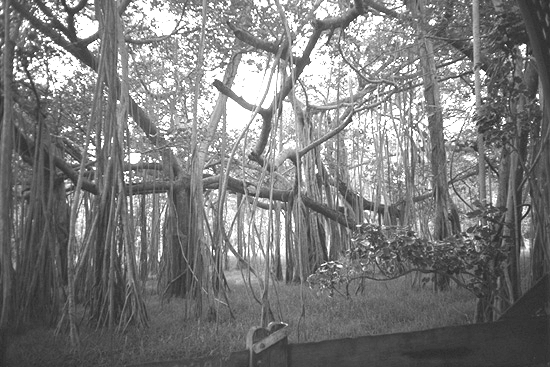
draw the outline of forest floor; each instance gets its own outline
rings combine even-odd
[[[164,303],[152,288],[145,295],[150,324],[148,328],[129,328],[123,333],[107,330],[95,330],[82,321],[79,327],[81,346],[80,351],[72,351],[67,334],[55,335],[52,327],[35,327],[10,338],[7,355],[7,366],[120,366],[146,362],[210,356],[216,354],[227,355],[231,352],[245,349],[245,338],[249,328],[260,324],[260,306],[245,283],[240,271],[236,270],[226,273],[230,289],[228,294],[229,304],[234,317],[230,316],[229,307],[220,301],[216,303],[216,312],[199,321],[186,319],[184,301],[178,298]],[[475,299],[469,292],[453,287],[451,291],[436,293],[427,288],[421,289],[412,287],[413,277],[406,277],[398,280],[383,282],[366,281],[363,291],[348,299],[337,293],[331,298],[324,294],[320,295],[306,285],[277,283],[270,285],[270,301],[275,319],[288,323],[290,330],[289,339],[290,343],[410,331],[471,323],[474,317]],[[261,297],[255,284],[255,297]]]

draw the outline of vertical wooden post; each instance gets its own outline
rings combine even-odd
[[[248,333],[246,344],[250,354],[249,363],[249,367],[288,367],[288,353],[287,349],[288,341],[288,329],[287,324],[279,322],[271,322],[267,328],[257,327],[252,327]]]

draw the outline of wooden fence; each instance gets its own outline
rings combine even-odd
[[[200,359],[159,362],[136,365],[142,367],[245,367],[249,366],[268,367],[314,367],[318,366],[353,367],[366,366],[373,367],[446,366],[450,367],[497,366],[550,366],[550,319],[548,312],[550,284],[547,275],[512,306],[498,322],[438,328],[422,331],[331,340],[309,343],[287,344],[288,328],[283,323],[271,324],[267,329],[259,328],[252,328],[247,337],[247,350],[232,353],[226,358],[216,356]]]

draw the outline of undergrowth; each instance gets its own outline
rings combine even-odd
[[[176,299],[169,302],[161,302],[156,294],[147,294],[146,300],[150,321],[150,327],[145,329],[130,328],[123,334],[112,331],[91,329],[82,321],[79,329],[82,345],[79,351],[71,351],[68,335],[54,335],[53,328],[35,327],[20,335],[13,336],[8,349],[7,366],[118,366],[142,362],[202,357],[217,354],[226,355],[231,352],[245,349],[245,336],[250,327],[260,324],[260,307],[241,280],[238,272],[232,272],[229,277],[231,290],[229,294],[230,306],[235,318],[231,317],[228,307],[221,302],[217,302],[215,313],[199,321],[186,319],[182,300]],[[276,320],[288,323],[291,331],[289,338],[291,343],[409,331],[471,323],[473,319],[475,301],[472,295],[464,290],[456,289],[446,292],[435,293],[429,289],[412,289],[412,277],[385,282],[365,281],[363,291],[348,298],[337,295],[331,298],[321,295],[303,285],[271,284],[271,306]]]

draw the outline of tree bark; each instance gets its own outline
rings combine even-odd
[[[419,37],[418,46],[423,83],[426,114],[428,118],[428,128],[430,137],[431,153],[432,187],[434,191],[434,201],[435,209],[433,237],[437,240],[442,240],[460,231],[460,225],[457,214],[448,191],[447,168],[445,145],[443,130],[443,117],[439,86],[437,78],[432,39],[426,35],[427,22],[425,18],[425,8],[422,0],[414,3],[411,9],[413,16],[418,16],[419,20],[417,30]],[[445,290],[449,288],[449,278],[442,275],[436,274],[434,284],[436,290]]]
[[[2,62],[3,97],[0,103],[0,114],[2,118],[2,124],[0,127],[0,209],[0,253],[1,284],[2,306],[0,318],[0,333],[11,322],[13,314],[12,293],[13,271],[11,245],[11,214],[12,170],[13,135],[12,118],[12,91],[13,69],[13,52],[15,44],[11,39],[11,25],[10,21],[11,11],[9,0],[4,0],[3,9],[4,16],[3,23],[4,42]]]
[[[295,214],[295,220],[303,219],[299,227],[303,233],[299,233],[298,236],[302,237],[299,245],[302,246],[302,264],[301,279],[304,280],[322,263],[328,260],[328,256],[325,225],[323,218],[319,214],[310,212],[310,209],[303,205],[300,194],[296,203],[296,210],[303,211]],[[305,192],[308,197],[317,202],[322,202],[323,198],[321,193],[322,183],[318,180],[322,177],[316,173],[326,171],[320,158],[320,149],[317,147],[304,155],[302,159],[301,170],[304,173],[303,178],[297,177],[298,182],[302,183],[305,188]],[[298,102],[294,101],[294,107],[297,121],[296,125],[300,130],[298,136],[300,148],[307,146],[315,140],[315,136],[318,131],[312,122],[311,117],[306,110],[302,109]]]
[[[143,291],[145,291],[146,282],[148,277],[148,244],[147,225],[147,221],[146,198],[143,194],[140,201],[140,246],[140,257],[139,261],[140,265],[139,273]]]
[[[531,162],[534,167],[533,177],[529,182],[533,211],[532,215],[534,234],[532,254],[532,284],[550,270],[550,166],[550,50],[548,46],[548,34],[550,34],[550,25],[546,20],[549,14],[548,5],[543,2],[531,2],[520,0],[518,4],[526,27],[533,52],[536,58],[540,80],[542,85],[541,104],[543,114],[539,129],[535,131],[534,137],[536,141]]]

